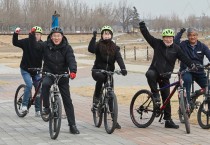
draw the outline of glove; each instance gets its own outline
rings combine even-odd
[[[140,28],[141,28],[145,27],[145,22],[143,21],[142,20],[139,24]]]
[[[187,30],[184,28],[183,28],[179,31],[182,33],[183,33]]]
[[[30,33],[35,33],[36,29],[36,28],[33,27],[30,31]]]
[[[97,35],[97,31],[93,31],[93,36],[95,39]]]
[[[15,34],[16,32],[18,35],[21,30],[18,26],[15,30]]]
[[[72,72],[70,74],[70,78],[73,79],[76,77],[76,73]]]
[[[122,69],[121,72],[123,76],[126,76],[127,74],[127,70],[126,69]]]
[[[191,70],[194,71],[198,71],[198,70],[197,66],[193,63],[191,66]]]

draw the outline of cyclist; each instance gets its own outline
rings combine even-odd
[[[113,29],[109,26],[103,26],[101,29],[101,38],[96,44],[96,38],[97,32],[95,31],[93,32],[93,36],[90,42],[88,47],[88,51],[95,54],[96,56],[95,63],[94,61],[93,69],[101,69],[110,71],[114,71],[115,67],[115,62],[117,61],[122,73],[123,76],[127,75],[127,71],[123,60],[120,51],[120,47],[115,44],[112,40],[113,36]],[[102,73],[100,73],[95,70],[92,71],[92,76],[93,78],[96,82],[94,94],[95,99],[94,106],[92,106],[97,108],[101,94],[100,92],[102,88],[102,86],[106,79],[106,75]],[[120,129],[121,127],[117,122],[116,128]]]
[[[42,66],[42,55],[41,51],[36,50],[32,44],[32,37],[31,33],[29,33],[29,37],[24,39],[18,40],[18,34],[19,34],[21,30],[18,26],[15,31],[13,35],[13,45],[21,48],[23,51],[22,59],[20,64],[20,68],[21,74],[26,85],[26,87],[24,91],[24,94],[22,104],[22,112],[26,112],[28,108],[27,108],[29,100],[32,87],[32,83],[33,84],[35,88],[35,90],[38,85],[37,79],[38,80],[40,79],[40,75],[35,72],[28,70],[28,68],[41,68]],[[42,28],[38,26],[34,26],[31,31],[35,31],[36,42],[37,41],[43,41],[41,40],[42,32]],[[38,94],[35,101],[35,116],[38,117],[40,116],[40,97]]]
[[[63,31],[60,27],[53,27],[51,31],[47,38],[47,41],[39,43],[34,43],[37,47],[37,49],[42,50],[43,56],[44,58],[43,71],[55,74],[62,74],[70,71],[70,78],[73,79],[76,77],[77,67],[77,65],[72,47],[69,44],[66,37],[64,36]],[[58,83],[58,85],[62,98],[65,110],[67,117],[70,132],[73,134],[78,134],[80,133],[76,126],[75,119],[74,108],[73,106],[69,88],[69,80],[70,79],[62,77]],[[49,106],[49,94],[50,88],[53,83],[53,79],[50,77],[46,76],[43,80],[42,85],[42,89],[41,94],[43,97],[43,104],[44,108],[43,111],[43,115],[48,115],[50,111]]]
[[[145,25],[144,21],[142,21],[138,24],[140,25],[140,30],[142,34],[146,40],[154,50],[154,54],[152,62],[147,72],[146,73],[147,80],[154,97],[157,104],[160,104],[160,96],[158,92],[157,85],[158,83],[160,88],[169,84],[170,84],[169,80],[171,76],[164,76],[164,77],[160,75],[162,73],[169,72],[173,71],[176,60],[178,59],[184,62],[187,66],[191,68],[196,69],[196,66],[190,60],[186,58],[185,54],[182,51],[180,47],[173,42],[174,36],[175,35],[173,30],[171,29],[164,29],[162,32],[162,40],[160,39],[155,38],[150,34]],[[165,126],[165,128],[174,128],[176,129],[180,127],[174,123],[171,118],[171,108],[170,101],[166,106],[164,113]],[[170,88],[168,88],[161,91],[162,101],[164,102],[168,96],[170,92]]]
[[[210,51],[208,47],[203,43],[198,40],[198,34],[196,29],[192,28],[188,28],[187,33],[188,40],[183,40],[181,43],[180,40],[181,38],[186,29],[184,28],[182,28],[177,34],[175,37],[175,41],[181,48],[189,59],[191,59],[195,64],[199,64],[203,65],[204,57],[205,56],[207,57],[210,62]],[[183,75],[184,84],[183,84],[186,89],[188,101],[190,102],[192,110],[194,108],[193,105],[198,96],[205,92],[206,83],[207,79],[204,69],[198,69],[198,71],[194,72],[188,72]],[[196,91],[196,94],[193,95],[196,95],[192,98],[190,98],[190,94],[191,86],[193,80],[202,88],[201,91]],[[186,67],[186,65],[181,62],[180,65],[180,71],[185,69]]]

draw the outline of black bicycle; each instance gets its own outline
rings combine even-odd
[[[99,104],[97,108],[93,107],[92,108],[91,110],[93,114],[93,117],[94,123],[96,127],[100,127],[102,123],[103,115],[104,113],[104,124],[106,132],[109,134],[113,133],[115,129],[117,123],[118,113],[118,107],[116,95],[115,96],[113,85],[113,75],[116,74],[120,75],[121,73],[122,72],[118,70],[113,72],[99,69],[92,69],[98,71],[98,73],[102,73],[106,74],[106,82],[103,84],[101,92]],[[95,98],[93,96],[93,103],[95,102]]]
[[[182,113],[185,125],[186,131],[188,133],[190,133],[189,114],[188,116],[189,108],[189,107],[185,91],[185,88],[183,87],[182,74],[186,72],[188,70],[185,70],[181,72],[170,72],[162,74],[162,76],[167,75],[173,74],[177,74],[178,75],[178,79],[177,81],[173,83],[158,89],[160,91],[167,88],[174,86],[174,87],[165,101],[162,106],[158,105],[155,101],[152,92],[148,90],[144,89],[137,92],[136,93],[133,97],[130,104],[130,116],[132,121],[137,127],[141,128],[145,128],[147,127],[154,121],[155,117],[159,117],[160,116],[159,122],[161,122],[165,108],[176,91],[177,89],[178,93],[179,103],[180,112]]]
[[[61,101],[59,87],[58,89],[58,84],[59,80],[63,77],[65,77],[69,78],[69,74],[65,73],[66,74],[54,74],[47,72],[42,73],[46,76],[52,77],[54,80],[54,82],[52,86],[51,85],[49,100],[50,98],[50,105],[49,124],[49,128],[50,136],[52,139],[56,139],[58,137],[60,130],[61,125],[62,107]]]
[[[24,95],[24,93],[26,85],[24,84],[20,84],[17,89],[15,94],[14,103],[15,110],[16,114],[20,117],[25,117],[27,115],[28,111],[22,112],[22,103]],[[29,110],[31,106],[35,104],[36,97],[39,96],[40,98],[40,112],[41,116],[44,121],[49,121],[49,117],[45,116],[42,115],[42,96],[40,96],[40,91],[41,85],[43,78],[42,76],[40,79],[35,82],[36,83],[38,83],[38,85],[32,97],[32,91],[31,91],[28,104],[27,109]],[[36,71],[38,75],[39,74],[42,74],[42,69],[40,68],[29,68],[28,70],[32,71]]]

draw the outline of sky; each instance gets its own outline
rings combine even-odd
[[[181,19],[185,19],[186,18],[190,15],[200,16],[207,15],[205,16],[210,16],[210,0],[127,0],[127,2],[131,7],[135,6],[137,9],[139,13],[141,18],[149,17],[153,18],[153,17],[161,15],[166,16],[170,16],[174,13],[178,15]],[[120,0],[79,0],[86,3],[90,6],[93,7],[98,4],[101,3],[105,3],[103,2],[109,3],[118,4]]]

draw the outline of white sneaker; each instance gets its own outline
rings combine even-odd
[[[28,112],[27,106],[22,106],[22,113],[26,112],[27,110]]]
[[[40,117],[41,116],[40,111],[36,111],[38,112],[35,112],[35,117]]]

